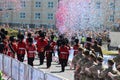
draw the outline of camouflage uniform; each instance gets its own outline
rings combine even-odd
[[[83,58],[83,57],[82,53],[79,53],[73,57],[72,63],[74,66],[74,68],[76,68],[77,62]]]
[[[81,69],[79,74],[80,74],[79,80],[85,80],[86,75],[85,74],[85,68],[87,65],[89,61],[88,58],[84,58],[79,62],[81,63],[77,63],[80,65]]]
[[[93,80],[93,76],[88,74],[85,70],[85,68],[88,68],[96,64],[94,64],[94,61],[93,61],[88,61],[83,68],[84,68],[84,71],[81,72],[84,72],[85,80]]]
[[[100,78],[104,78],[104,80],[113,80],[108,76],[108,72],[112,72],[110,73],[114,74],[118,73],[114,71],[112,67],[110,67],[106,69],[101,72],[99,76]]]
[[[118,55],[114,58],[113,59],[116,64],[116,68],[120,63],[120,54]]]
[[[103,80],[103,79],[98,77],[98,70],[101,72],[103,69],[102,63],[99,63],[99,64],[91,66],[89,69],[90,73],[87,74],[94,76],[93,77],[93,79],[91,80]]]

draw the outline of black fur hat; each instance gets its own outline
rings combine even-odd
[[[15,41],[15,37],[14,36],[10,36],[9,40],[12,42]]]
[[[28,42],[33,43],[33,38],[28,38]]]

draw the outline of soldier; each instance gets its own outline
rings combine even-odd
[[[74,52],[74,57],[77,53],[78,55],[78,48],[80,47],[79,40],[80,39],[75,39],[75,45],[73,46]]]
[[[98,77],[99,72],[100,72],[104,69],[102,65],[103,59],[100,55],[98,58],[97,56],[97,64],[85,69],[87,73],[87,75],[92,76],[94,78],[91,80],[105,80],[103,79]],[[89,79],[88,78],[88,80],[89,80]]]
[[[110,76],[112,80],[120,80],[120,65],[117,66],[117,72],[118,70],[117,74],[112,74],[110,71],[108,74],[109,78]]]
[[[36,49],[34,44],[33,43],[33,39],[32,38],[28,38],[27,51],[28,63],[29,65],[33,66],[33,63],[35,56]]]
[[[63,39],[64,39],[62,35],[60,35],[58,40],[57,41],[57,49],[59,61],[59,65],[61,61],[60,60],[60,53],[59,49],[62,44]]]
[[[116,73],[113,69],[114,61],[112,60],[108,60],[108,68],[100,72],[102,73],[99,74],[99,78],[104,78],[104,80],[113,80],[108,76],[108,72],[110,72],[114,74],[116,74]]]
[[[13,58],[15,58],[15,54],[17,51],[17,43],[16,45],[14,36],[11,36],[9,40],[8,48],[7,53],[7,55]]]
[[[69,50],[67,46],[65,44],[65,40],[62,41],[62,46],[61,44],[59,51],[60,49],[60,58],[61,68],[61,72],[64,72],[65,71],[65,67],[67,63],[68,53],[69,55]]]
[[[115,61],[116,65],[116,68],[120,63],[120,47],[118,47],[118,55],[112,59]]]
[[[82,71],[81,73],[82,68],[85,64],[86,63],[90,60],[88,59],[89,57],[89,51],[87,50],[83,52],[84,57],[82,59],[78,61],[76,67],[74,75],[74,80],[85,80],[85,75],[82,75]]]
[[[47,64],[47,68],[50,68],[52,60],[52,55],[54,52],[54,48],[56,44],[54,40],[53,42],[54,36],[55,35],[51,35],[51,39],[48,43],[48,44],[45,48],[46,54]]]
[[[96,54],[96,56],[100,56],[103,57],[103,55],[102,51],[101,46],[100,47],[95,39],[94,44],[92,47],[92,50],[93,48]]]
[[[69,51],[70,54],[70,50],[71,48],[69,44],[69,40],[67,38],[63,39],[65,40],[65,44],[67,47]],[[68,56],[67,58],[66,67],[68,62],[69,57],[69,53],[67,56]]]
[[[4,52],[5,45],[4,44],[1,38],[0,39],[0,53],[3,54]]]
[[[26,52],[26,45],[24,41],[24,35],[20,34],[22,35],[19,35],[19,41],[17,45],[17,57],[19,61],[23,62],[24,61],[24,57]]]
[[[78,53],[79,54],[77,54],[73,57],[71,65],[71,70],[73,65],[75,70],[76,68],[76,66],[79,59],[80,61],[83,57],[83,51],[84,49],[80,47],[79,46]]]
[[[40,38],[38,40],[36,45],[38,53],[38,56],[40,60],[40,65],[42,65],[44,61],[45,55],[45,48],[48,44],[48,42],[49,41],[45,40],[45,36],[43,32],[42,32],[38,35],[40,35]]]
[[[92,52],[89,56],[89,61],[84,64],[85,65],[81,67],[81,71],[80,74],[81,75],[84,77],[85,75],[85,79],[84,80],[89,80],[93,80],[93,76],[91,75],[87,75],[87,73],[85,69],[86,68],[88,68],[94,65],[95,65],[96,59],[96,57]],[[80,76],[80,77],[81,79],[79,80],[83,80],[83,78]]]
[[[31,33],[28,33],[27,36],[25,43],[26,41],[26,46],[29,42],[28,39],[31,38]]]

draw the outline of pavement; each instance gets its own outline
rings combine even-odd
[[[65,80],[74,80],[74,70],[70,70],[70,66],[69,63],[67,67],[65,67],[65,72],[60,72],[61,70],[61,65],[60,65],[56,62],[52,62],[52,64],[50,68],[48,70],[46,67],[46,61],[44,61],[44,64],[39,66],[39,61],[37,58],[34,62],[34,67],[39,69],[45,72],[45,73],[49,73],[61,78],[63,78]]]

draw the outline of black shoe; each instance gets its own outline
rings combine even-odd
[[[63,72],[65,71],[61,71],[59,72]]]

